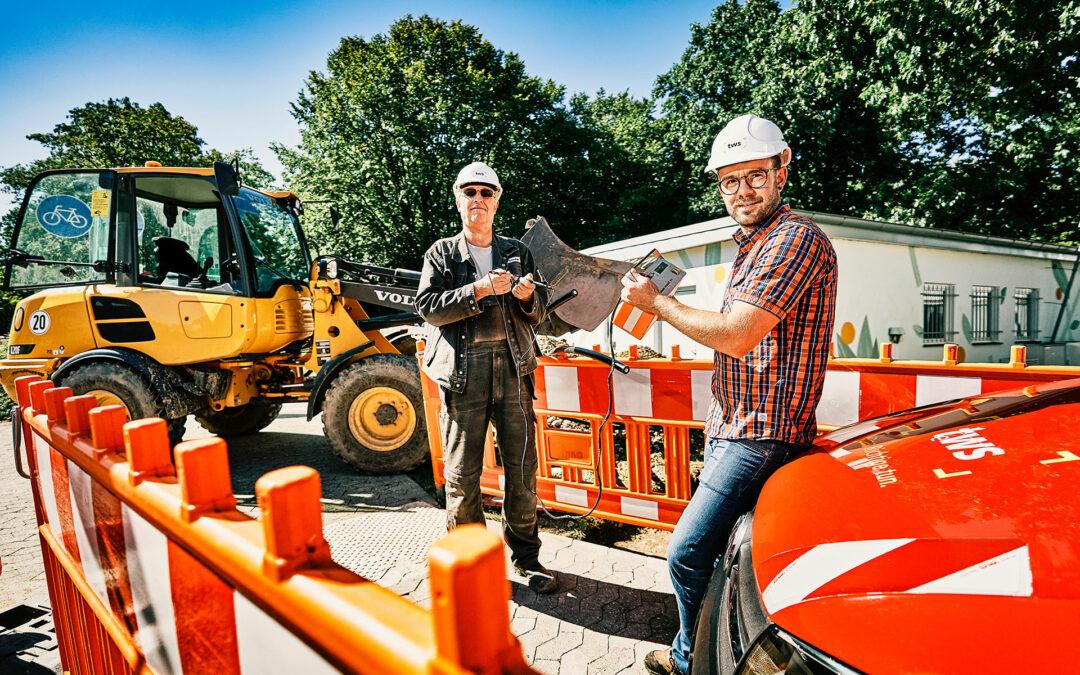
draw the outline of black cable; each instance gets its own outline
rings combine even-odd
[[[527,455],[530,429],[535,428],[536,424],[535,413],[531,421],[522,399],[522,380],[520,372],[515,363],[515,372],[517,379],[519,406],[523,416],[526,431],[522,452],[519,476],[522,486],[534,496],[547,516],[556,520],[581,520],[591,515],[598,507],[603,495],[604,485],[599,473],[599,467],[603,453],[602,440],[602,433],[613,412],[613,376],[616,360],[613,339],[613,328],[614,310],[608,318],[607,327],[608,346],[611,350],[611,362],[606,380],[608,397],[608,407],[597,433],[598,440],[594,465],[594,477],[598,490],[597,497],[588,511],[582,514],[553,514],[536,490],[532,489],[525,481],[525,463]]]

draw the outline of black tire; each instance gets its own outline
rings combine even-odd
[[[274,421],[280,412],[282,404],[265,399],[254,399],[245,405],[227,408],[217,411],[208,408],[195,414],[195,418],[202,427],[211,433],[224,438],[230,438],[248,435],[258,432]]]
[[[404,356],[415,359],[417,351],[417,341],[414,335],[407,332],[403,332],[389,339],[392,345]]]
[[[152,417],[160,417],[166,419],[169,431],[170,445],[174,445],[182,440],[185,430],[186,418],[168,419],[165,415],[163,402],[153,388],[137,373],[128,367],[113,363],[97,362],[80,366],[65,375],[56,383],[60,386],[69,387],[78,395],[94,392],[106,392],[116,397],[127,409],[129,419],[134,420]]]
[[[360,360],[348,366],[336,376],[327,391],[323,406],[324,432],[334,453],[355,468],[368,473],[398,473],[411,470],[424,461],[428,454],[427,436],[418,367],[414,359],[395,354],[377,354]]]

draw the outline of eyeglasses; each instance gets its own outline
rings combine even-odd
[[[481,188],[467,187],[462,190],[463,194],[470,199],[474,197],[479,193],[483,198],[488,199],[492,198],[495,194],[494,190],[487,188]]]
[[[748,186],[753,189],[759,189],[765,186],[769,172],[778,170],[776,168],[762,169],[752,171],[742,178],[731,176],[733,177],[721,178],[718,174],[719,191],[726,195],[733,195],[739,192],[742,182],[745,181]]]

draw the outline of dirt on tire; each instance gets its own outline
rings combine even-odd
[[[426,459],[429,453],[419,370],[415,360],[398,354],[377,354],[362,359],[350,365],[337,375],[329,387],[323,405],[323,418],[324,432],[334,453],[355,468],[368,473],[400,473],[412,470]],[[377,449],[366,446],[350,430],[350,410],[354,401],[368,390],[377,387],[385,387],[395,390],[406,399],[416,422],[407,436],[390,449]],[[394,423],[397,412],[387,413],[394,419],[384,419],[381,412],[375,417],[378,423]]]
[[[55,383],[59,386],[70,387],[78,396],[93,391],[103,391],[111,393],[121,400],[127,409],[129,419],[134,420],[152,417],[159,417],[167,420],[170,444],[175,446],[183,437],[187,418],[168,419],[165,415],[163,402],[148,382],[136,372],[128,367],[112,363],[94,362],[79,366],[70,372],[65,374]]]

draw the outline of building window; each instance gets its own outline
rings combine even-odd
[[[955,295],[953,284],[925,283],[923,287],[923,343],[928,345],[935,344],[943,344],[954,336],[953,325],[953,302]]]
[[[1038,289],[1024,288],[1016,288],[1014,295],[1015,306],[1014,317],[1014,328],[1017,341],[1032,341],[1038,338],[1039,328],[1039,293]]]
[[[973,343],[997,341],[1000,332],[999,327],[999,315],[1000,295],[998,287],[977,285],[972,287],[971,296],[972,322],[970,339]]]

